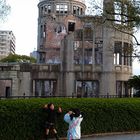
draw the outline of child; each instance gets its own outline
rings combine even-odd
[[[59,140],[57,133],[55,123],[56,125],[56,120],[58,116],[58,115],[62,113],[62,109],[59,107],[57,112],[54,108],[54,104],[53,103],[49,103],[47,106],[47,104],[43,106],[45,107],[43,108],[47,114],[47,119],[45,120],[47,120],[45,125],[46,133],[46,140],[48,140],[49,131],[52,130],[54,132],[56,139],[57,140]]]
[[[64,118],[65,122],[69,123],[69,127],[67,135],[68,139],[69,140],[80,140],[81,138],[81,126],[80,126],[83,119],[83,118],[82,114],[81,114],[79,109],[73,109],[73,110],[68,112],[68,113],[64,115]]]

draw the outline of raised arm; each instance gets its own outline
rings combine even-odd
[[[72,111],[70,111],[64,115],[64,121],[68,123],[70,123],[71,119],[70,116],[72,113]]]

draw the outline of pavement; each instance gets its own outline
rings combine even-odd
[[[86,135],[82,136],[81,140],[140,140],[140,132],[126,132],[122,133],[124,132],[120,132],[118,133],[106,133],[100,134]],[[65,138],[60,138],[60,140],[68,140]],[[54,139],[48,139],[51,140],[56,140]]]
[[[140,140],[140,134],[116,134],[114,135],[110,135],[106,136],[108,135],[104,136],[98,136],[86,137],[80,139],[82,140]]]

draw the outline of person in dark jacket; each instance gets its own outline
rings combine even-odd
[[[54,106],[54,104],[52,103],[48,103],[50,104],[45,104],[43,108],[44,110],[47,114],[46,123],[45,122],[46,136],[46,140],[48,140],[48,136],[51,129],[54,133],[56,138],[56,140],[59,140],[58,134],[57,133],[56,126],[55,126],[57,118],[62,112],[62,110],[60,106],[57,111],[56,109],[55,111]]]

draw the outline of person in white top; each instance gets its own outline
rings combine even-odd
[[[68,140],[80,140],[81,138],[81,123],[83,119],[83,117],[79,109],[72,109],[72,111],[70,111],[64,115],[64,121],[68,123],[69,125],[69,130],[68,128],[67,136]]]

